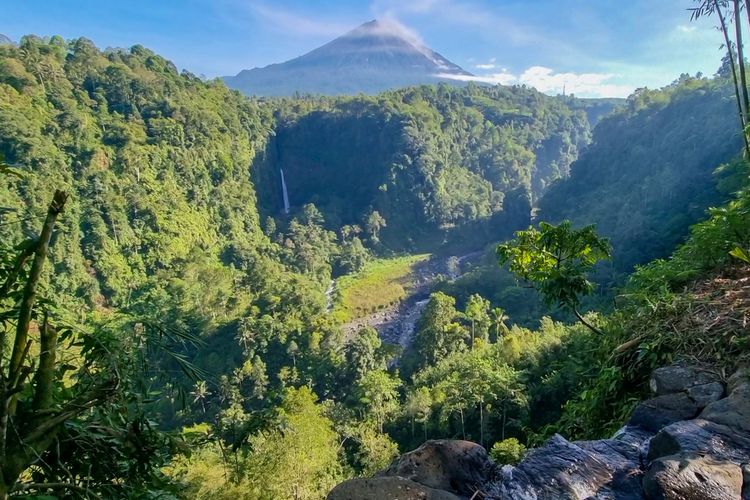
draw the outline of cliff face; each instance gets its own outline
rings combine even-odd
[[[632,500],[645,499],[701,500],[750,499],[750,370],[743,368],[727,379],[705,368],[685,366],[671,366],[656,370],[651,377],[652,398],[643,402],[636,408],[627,424],[610,439],[570,442],[557,434],[540,448],[531,450],[517,466],[495,464],[480,445],[465,441],[430,441],[397,459],[389,468],[370,479],[358,478],[344,482],[329,493],[328,500],[367,499],[442,499],[482,498],[503,500],[584,499]]]

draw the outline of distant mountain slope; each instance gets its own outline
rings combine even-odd
[[[14,42],[10,38],[5,35],[0,33],[0,45],[14,44]]]
[[[596,224],[599,231],[612,239],[615,252],[613,264],[617,272],[629,272],[632,267],[669,254],[686,235],[689,226],[704,217],[707,207],[720,204],[729,197],[716,188],[719,180],[712,174],[718,166],[733,159],[741,149],[734,99],[731,88],[724,79],[696,79],[690,78],[660,90],[642,90],[630,97],[625,106],[599,123],[595,128],[592,143],[571,166],[569,178],[560,180],[553,184],[540,201],[538,219],[553,221],[570,219],[579,224]]]
[[[389,89],[411,85],[453,80],[436,75],[470,76],[470,74],[441,55],[422,44],[397,24],[392,22],[373,20],[304,55],[283,63],[242,71],[238,75],[223,78],[227,85],[248,95],[269,96],[282,96],[300,93],[335,95],[364,93],[371,94]]]

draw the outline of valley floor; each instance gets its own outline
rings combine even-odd
[[[383,281],[400,283],[404,290],[397,302],[382,306],[375,306],[378,310],[343,323],[341,328],[349,339],[364,327],[375,328],[384,342],[397,345],[405,349],[411,344],[417,323],[437,281],[444,279],[452,281],[461,277],[467,264],[481,256],[483,252],[472,252],[459,256],[419,255],[395,259],[395,264],[409,262],[409,266],[401,266],[388,265],[388,260],[378,262],[378,267],[394,268],[401,273],[393,273]],[[356,276],[348,276],[338,281],[346,280],[347,288],[343,293],[345,297],[340,301],[362,302],[356,295],[371,293],[376,286],[361,286],[362,282],[371,282],[374,273],[371,265]],[[338,308],[334,304],[334,312]]]

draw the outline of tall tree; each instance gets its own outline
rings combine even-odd
[[[489,323],[489,316],[488,312],[490,304],[489,301],[483,298],[478,294],[471,294],[467,303],[465,311],[465,315],[469,318],[471,325],[471,338],[470,345],[473,350],[477,326],[479,326],[481,333],[481,337],[486,341],[487,326]]]
[[[390,374],[384,370],[375,370],[367,373],[362,379],[357,382],[355,389],[355,394],[360,402],[366,410],[368,419],[372,419],[377,426],[380,433],[383,433],[383,427],[387,419],[396,413],[399,408],[398,393],[398,389],[401,384],[398,378]]]
[[[347,344],[345,354],[347,362],[347,366],[351,373],[349,382],[354,382],[361,379],[373,370],[386,370],[386,358],[378,332],[374,328],[367,326],[363,326],[357,333],[353,340]]]
[[[593,292],[593,284],[585,277],[597,262],[611,257],[611,248],[607,240],[598,236],[592,226],[574,230],[570,221],[565,221],[556,226],[545,222],[539,223],[539,229],[531,228],[516,233],[516,238],[510,242],[497,246],[497,254],[501,265],[508,264],[511,272],[528,281],[539,291],[544,301],[549,305],[558,304],[572,311],[580,322],[596,333],[603,333],[586,320],[579,311],[580,297]]]
[[[373,243],[379,243],[380,233],[381,229],[387,226],[385,218],[381,216],[379,212],[375,210],[368,215],[366,221],[365,227]]]
[[[750,158],[750,143],[748,139],[748,125],[750,121],[750,109],[744,64],[741,23],[739,18],[740,0],[731,0],[734,17],[736,42],[732,41],[727,21],[722,9],[727,7],[727,0],[699,0],[699,6],[692,9],[691,20],[696,20],[703,16],[715,13],[719,19],[719,28],[722,33],[733,80],[735,96],[737,104],[746,157]],[[750,21],[750,11],[745,5],[749,23]]]
[[[747,120],[750,109],[750,97],[748,96],[747,79],[745,69],[744,51],[742,30],[741,13],[741,0],[732,0],[734,14],[735,34],[736,49],[737,53],[740,84],[742,99],[742,103],[746,119],[745,124],[747,126],[748,120]],[[718,5],[718,0],[715,0],[716,5]]]
[[[490,314],[493,323],[495,327],[495,339],[492,341],[496,341],[500,339],[502,335],[506,334],[509,331],[505,321],[509,319],[504,309],[498,307],[491,309]]]
[[[417,325],[414,345],[418,358],[418,366],[422,367],[433,363],[451,353],[465,349],[464,329],[455,322],[458,313],[455,307],[455,299],[441,292],[436,292],[431,295],[428,303]]]

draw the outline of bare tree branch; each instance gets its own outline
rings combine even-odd
[[[65,192],[57,190],[49,207],[47,214],[35,251],[34,259],[28,280],[25,287],[19,313],[13,350],[11,357],[9,372],[11,380],[20,369],[22,362],[23,351],[27,342],[29,329],[33,307],[36,299],[37,289],[44,264],[46,260],[50,241],[55,223],[67,200],[68,196]]]

